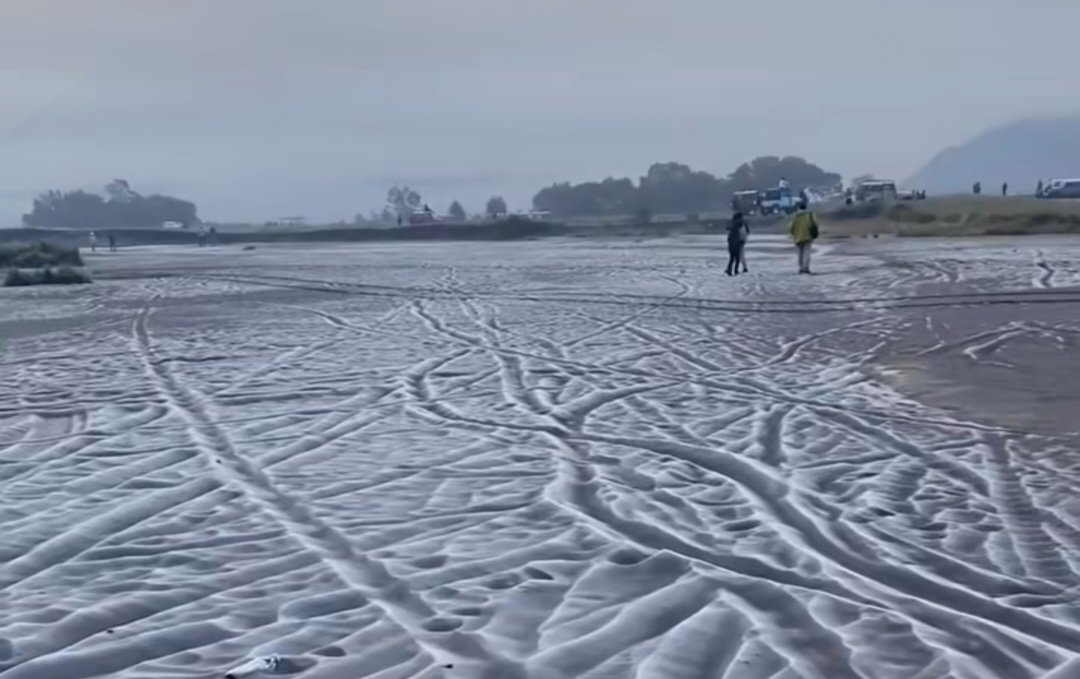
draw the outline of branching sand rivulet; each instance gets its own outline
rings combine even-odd
[[[516,244],[450,243],[222,248],[203,258],[172,248],[135,248],[92,265],[98,282],[83,289],[31,289],[0,292],[1,382],[0,443],[0,679],[214,677],[252,657],[277,654],[287,672],[307,678],[379,677],[721,679],[1041,678],[1080,654],[1080,506],[1068,388],[1038,387],[1071,376],[1080,326],[1080,247],[1068,240],[824,242],[816,278],[791,274],[794,252],[784,239],[757,236],[750,245],[755,271],[734,279],[723,275],[721,244],[709,237],[638,242],[550,240]]]

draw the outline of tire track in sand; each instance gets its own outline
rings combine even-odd
[[[1017,554],[1028,575],[1043,579],[1065,587],[1074,587],[1080,584],[1080,579],[1061,554],[1063,546],[1046,531],[1041,509],[1035,504],[1018,473],[1018,466],[1013,462],[1014,456],[1009,442],[998,437],[992,437],[985,442],[990,452],[987,456],[991,493],[1006,525]]]
[[[1036,252],[1035,262],[1035,266],[1043,272],[1035,279],[1035,286],[1039,288],[1046,289],[1054,288],[1053,282],[1056,272],[1054,268],[1046,261],[1044,251],[1040,250]]]
[[[238,489],[251,501],[284,527],[291,537],[318,556],[344,582],[367,598],[439,664],[452,664],[470,676],[485,679],[511,679],[524,676],[522,667],[496,654],[477,634],[460,630],[460,621],[439,617],[434,610],[380,563],[357,552],[343,535],[312,514],[302,505],[279,489],[259,466],[238,452],[225,432],[210,419],[200,397],[173,375],[167,362],[157,360],[148,326],[153,300],[138,315],[133,325],[133,342],[147,374],[175,414],[187,424],[189,434],[201,453],[208,458],[216,476]]]

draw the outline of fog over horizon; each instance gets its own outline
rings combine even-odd
[[[1030,116],[1080,112],[1071,34],[1080,14],[1076,0],[1051,0],[1035,5],[1003,0],[873,3],[862,0],[760,0],[736,5],[694,0],[661,3],[638,0],[310,0],[6,0],[0,8],[0,160],[0,225],[15,225],[36,194],[51,189],[98,189],[120,176],[141,192],[162,192],[195,201],[204,220],[263,221],[293,214],[328,222],[381,208],[389,185],[407,182],[440,212],[456,197],[471,211],[480,211],[489,195],[502,194],[514,208],[526,208],[535,191],[554,182],[642,175],[652,162],[677,161],[723,176],[757,155],[796,155],[849,177],[869,171],[903,180],[945,147],[959,144],[992,126]]]

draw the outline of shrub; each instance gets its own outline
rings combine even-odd
[[[48,267],[38,270],[26,270],[15,268],[8,270],[4,282],[5,287],[15,287],[37,285],[60,285],[83,284],[93,282],[83,271],[66,266],[55,269]]]
[[[83,266],[83,261],[77,248],[64,247],[43,242],[0,246],[0,268],[22,268],[33,269],[45,267],[62,265],[71,266]]]
[[[28,273],[17,269],[9,269],[5,278],[4,285],[7,287],[16,287],[33,285],[34,283],[32,276]]]

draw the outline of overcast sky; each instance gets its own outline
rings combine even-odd
[[[1080,20],[1078,0],[741,0],[0,0],[0,223],[14,223],[36,193],[49,188],[99,188],[115,177],[127,178],[136,190],[166,192],[196,201],[205,220],[263,220],[292,214],[326,221],[381,207],[388,185],[407,181],[442,211],[454,196],[476,211],[492,193],[504,193],[514,207],[526,207],[535,190],[554,181],[641,175],[651,162],[675,160],[722,175],[756,155],[798,155],[850,177],[867,171],[902,179],[940,150],[999,123],[1032,114],[1080,112],[1075,32]]]

